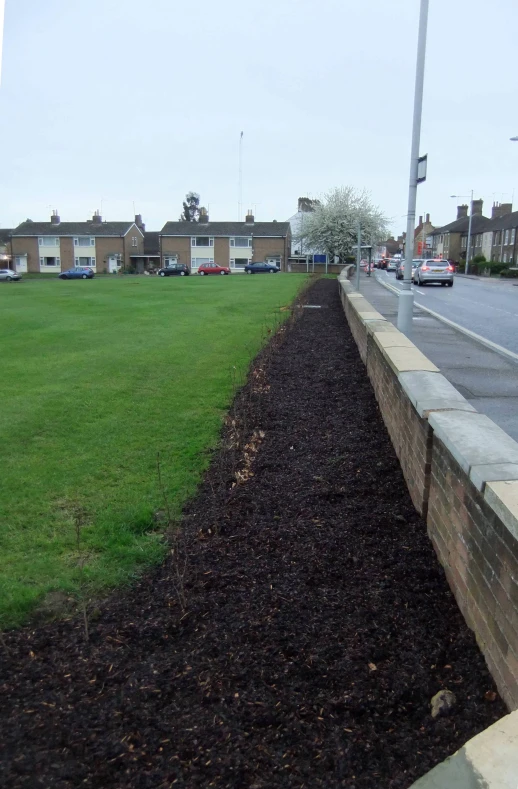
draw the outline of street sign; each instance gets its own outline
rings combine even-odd
[[[426,180],[427,170],[427,154],[418,159],[417,184],[421,183]]]

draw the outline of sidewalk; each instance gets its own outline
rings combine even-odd
[[[455,387],[479,412],[487,415],[513,438],[518,441],[518,364],[465,335],[422,310],[415,308],[412,341],[440,370]],[[360,291],[375,308],[393,324],[397,324],[398,296],[379,284],[374,276],[361,275]]]

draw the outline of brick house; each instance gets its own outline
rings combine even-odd
[[[25,221],[11,232],[11,248],[15,270],[19,272],[45,273],[54,274],[78,266],[91,267],[96,273],[111,273],[131,266],[131,255],[143,254],[144,232],[135,221],[115,222],[104,222],[97,211],[90,220],[85,222],[61,222],[59,215],[54,211],[49,222],[34,222],[30,220]],[[138,221],[141,217],[134,217]]]
[[[248,212],[245,222],[210,222],[208,214],[202,210],[199,222],[191,223],[186,221],[166,222],[160,234],[160,244],[161,266],[176,262],[189,266],[194,274],[202,263],[213,262],[226,266],[237,272],[242,271],[247,263],[265,261],[275,263],[285,270],[290,251],[291,235],[289,222],[256,222],[252,213]]]
[[[423,222],[423,216],[419,216],[419,222],[414,232],[414,258],[422,258],[431,255],[431,249],[427,248],[428,241],[435,228],[430,220],[430,214],[426,214]]]
[[[431,233],[433,252],[433,257],[439,257],[457,262],[465,260],[467,251],[467,237],[469,224],[468,205],[457,206],[457,219],[445,226],[437,228]],[[483,234],[492,220],[482,215],[483,200],[473,200],[472,209],[471,240],[470,261],[476,254],[482,254]]]
[[[517,241],[518,219],[518,212],[513,212],[511,203],[505,204],[494,204],[492,211],[492,218],[483,235],[482,252],[487,260],[516,264],[517,260],[517,252],[516,245]]]

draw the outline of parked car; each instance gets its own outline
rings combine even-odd
[[[187,265],[183,264],[175,263],[159,269],[157,273],[160,277],[180,275],[181,276],[185,276],[190,274],[190,270]]]
[[[397,266],[398,260],[393,258],[392,258],[388,260],[388,262],[386,268],[387,271],[395,271]]]
[[[208,263],[201,265],[198,269],[198,274],[202,276],[211,274],[230,275],[231,271],[229,267],[221,266],[216,263]]]
[[[404,280],[404,274],[405,260],[403,259],[398,261],[396,269],[396,279],[400,280]],[[419,264],[426,261],[423,259],[412,259],[412,267],[411,278],[413,281],[414,274]]]
[[[425,260],[420,263],[416,269],[413,278],[415,284],[423,286],[429,283],[438,283],[452,287],[454,280],[454,266],[450,264],[447,260]]]
[[[280,272],[280,268],[276,265],[264,262],[256,262],[245,265],[244,270],[247,274],[264,273],[269,273],[271,274]]]
[[[69,270],[62,272],[59,276],[60,279],[90,279],[94,277],[94,273],[92,269],[83,267],[76,267]]]
[[[21,275],[14,271],[10,269],[0,269],[0,280],[9,282],[10,281],[21,281]]]

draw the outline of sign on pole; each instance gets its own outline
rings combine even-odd
[[[423,182],[426,180],[427,168],[427,155],[418,158],[417,182],[418,184]]]

